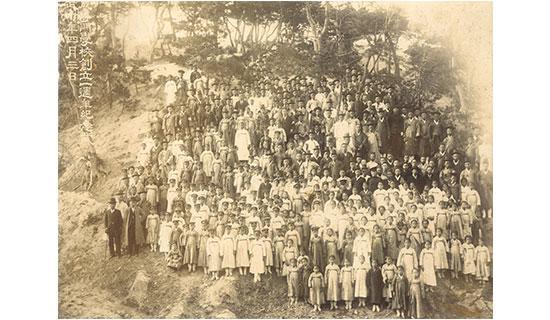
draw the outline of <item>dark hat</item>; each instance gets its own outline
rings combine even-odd
[[[112,197],[109,201],[109,204],[116,204],[116,200],[113,198]]]

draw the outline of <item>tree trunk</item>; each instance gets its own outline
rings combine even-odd
[[[116,46],[116,18],[116,12],[115,7],[116,3],[112,2],[111,1],[110,8],[110,22],[111,26],[110,30],[111,36],[111,45],[114,53],[115,52],[116,52],[117,47]]]

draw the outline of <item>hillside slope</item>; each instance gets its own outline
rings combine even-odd
[[[162,255],[143,251],[138,257],[107,258],[108,254],[102,226],[102,212],[117,183],[121,168],[133,162],[138,147],[147,130],[147,111],[157,104],[151,90],[140,95],[141,104],[138,110],[120,114],[120,106],[96,115],[96,149],[110,175],[102,177],[90,192],[71,191],[79,184],[77,159],[84,154],[86,145],[75,127],[60,132],[59,138],[63,157],[68,165],[59,177],[59,317],[64,318],[238,318],[337,318],[366,317],[390,318],[395,315],[388,311],[375,314],[368,310],[346,312],[342,310],[332,312],[312,313],[309,305],[302,304],[289,309],[286,304],[286,282],[284,278],[271,279],[267,276],[260,284],[253,284],[251,277],[226,278],[213,282],[203,275],[201,270],[193,274],[183,271],[178,273],[166,268]],[[444,282],[437,289],[436,293],[428,296],[426,310],[428,318],[438,317],[455,318],[466,317],[487,318],[492,316],[492,293],[488,290],[466,288],[461,283],[451,288],[448,282]],[[144,271],[151,277],[145,301],[139,306],[128,303],[126,299],[138,271]]]

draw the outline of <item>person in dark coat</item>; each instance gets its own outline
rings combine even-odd
[[[418,152],[420,156],[426,156],[424,157],[430,156],[432,151],[431,142],[432,141],[431,134],[431,124],[428,119],[427,114],[424,110],[418,123],[419,127],[419,134],[420,132],[419,141]]]
[[[376,131],[380,139],[380,154],[387,154],[389,151],[390,136],[391,138],[389,122],[385,115],[385,112],[382,110],[380,110],[378,116],[376,124]]]
[[[431,145],[432,145],[434,149],[441,144],[443,137],[445,133],[445,127],[440,118],[440,116],[439,112],[435,112],[433,115],[433,120],[431,123],[431,129],[430,127],[431,135]]]
[[[141,209],[137,205],[138,198],[136,196],[130,200],[130,206],[125,210],[124,225],[123,232],[124,230],[124,243],[128,249],[129,256],[137,255],[139,246],[145,242],[144,236],[144,232],[142,226],[141,219],[142,213]]]
[[[106,210],[104,216],[105,232],[108,237],[108,242],[110,253],[111,258],[115,256],[121,256],[121,247],[122,229],[123,221],[121,211],[115,208],[116,204],[116,200],[112,197],[109,202],[109,209]]]
[[[404,125],[404,121],[402,116],[400,113],[398,108],[394,108],[389,116],[388,120],[389,134],[389,140],[388,145],[389,143],[388,153],[392,154],[394,157],[399,158],[402,156],[402,146],[403,142],[401,134],[403,130]]]
[[[372,258],[372,267],[367,273],[367,286],[371,304],[372,304],[372,312],[380,312],[380,306],[383,301],[383,295],[384,281],[382,275],[382,273],[377,260]]]

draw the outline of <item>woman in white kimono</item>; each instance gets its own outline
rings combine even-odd
[[[250,156],[249,148],[251,143],[249,132],[244,127],[244,125],[241,125],[241,129],[238,129],[235,134],[235,145],[237,149],[237,154],[239,162],[240,161],[248,161]]]

